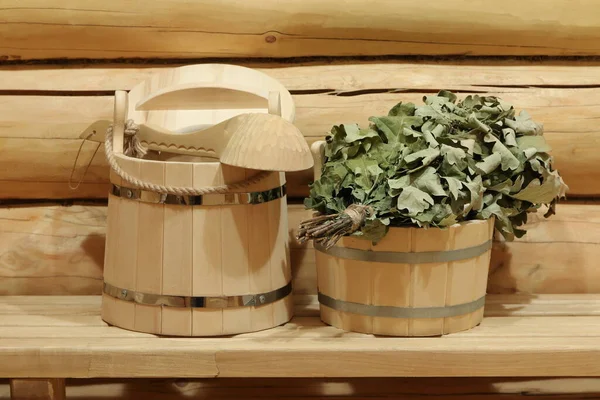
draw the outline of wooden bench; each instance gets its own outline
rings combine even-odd
[[[211,399],[268,398],[446,398],[451,399],[590,398],[600,394],[600,217],[599,122],[600,114],[600,7],[591,2],[575,5],[569,0],[506,0],[500,7],[476,8],[468,2],[436,0],[425,2],[363,1],[304,0],[220,1],[220,8],[202,1],[156,0],[143,4],[113,0],[92,1],[77,7],[58,0],[5,0],[0,10],[0,297],[0,398],[93,399],[115,398],[159,400],[195,397]],[[569,199],[549,221],[532,214],[527,236],[512,243],[494,242],[485,320],[474,330],[440,338],[388,338],[348,333],[321,324],[317,314],[314,248],[294,242],[294,228],[307,214],[298,203],[306,195],[312,171],[288,174],[290,245],[297,316],[287,325],[266,331],[223,338],[190,339],[160,338],[107,326],[99,317],[109,171],[101,148],[76,191],[68,183],[81,142],[77,137],[91,121],[112,118],[114,90],[127,90],[162,68],[201,62],[222,62],[255,67],[281,81],[292,94],[297,108],[295,123],[310,143],[323,137],[334,124],[356,122],[365,125],[369,116],[383,114],[399,101],[420,102],[422,97],[444,88],[461,94],[498,95],[543,123],[557,166],[570,188]],[[77,182],[95,150],[95,144],[84,143],[73,179]]]
[[[324,396],[384,397],[399,393],[443,396],[472,395],[478,390],[503,395],[532,391],[544,394],[600,392],[600,345],[600,295],[596,294],[599,273],[592,262],[597,257],[600,216],[599,207],[587,204],[561,205],[559,214],[548,220],[533,215],[527,238],[511,243],[495,242],[484,323],[474,330],[439,338],[388,338],[344,332],[322,324],[318,318],[313,247],[290,241],[294,275],[296,317],[290,324],[272,330],[223,338],[190,339],[160,338],[107,326],[99,317],[100,296],[80,296],[75,294],[100,292],[106,206],[105,205],[34,205],[0,208],[0,264],[3,274],[0,289],[13,296],[0,297],[0,378],[11,379],[14,398],[26,398],[30,394],[53,394],[57,400],[64,391],[65,378],[70,378],[67,388],[73,398],[91,398],[107,390],[118,398],[128,391],[147,392],[152,398],[161,399],[174,389],[183,396],[184,390],[208,390],[206,397],[238,398],[245,394],[282,396],[286,384],[298,386],[306,398]],[[308,215],[302,206],[291,204],[288,213],[293,238],[298,221]],[[162,383],[125,383],[124,378],[173,378],[177,381]],[[572,291],[580,294],[501,294],[518,290],[545,292]],[[421,384],[404,378],[432,379]],[[292,378],[311,378],[310,382],[295,382]],[[455,379],[450,387],[440,376]],[[52,293],[58,296],[39,296],[35,293]],[[389,382],[372,381],[389,377]],[[573,377],[594,378],[577,381]],[[3,387],[0,379],[0,400]],[[109,378],[118,380],[104,383]]]
[[[390,338],[343,331],[323,324],[318,317],[318,307],[313,296],[297,297],[296,316],[290,323],[265,331],[218,338],[161,338],[108,326],[99,317],[100,298],[96,296],[58,296],[50,299],[38,296],[11,297],[0,307],[0,376],[12,378],[33,376],[50,378],[145,377],[357,377],[516,376],[600,376],[600,361],[598,343],[600,335],[600,295],[544,295],[535,297],[512,295],[490,295],[486,305],[486,320],[473,330],[439,338]]]
[[[29,388],[19,378],[45,378],[58,399],[64,389],[64,378],[152,378],[176,377],[180,378],[351,377],[538,377],[551,376],[580,377],[600,375],[600,295],[490,295],[486,305],[486,317],[481,325],[473,330],[439,338],[390,338],[346,332],[325,325],[318,319],[318,305],[314,296],[296,296],[296,317],[289,323],[271,330],[220,338],[191,339],[185,338],[161,338],[108,326],[99,317],[100,296],[12,296],[4,299],[0,306],[0,377],[13,378],[13,388]]]

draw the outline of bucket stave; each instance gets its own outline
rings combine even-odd
[[[494,223],[491,219],[463,222],[444,229],[436,228],[391,228],[385,237],[376,245],[367,240],[349,236],[343,238],[329,250],[316,246],[316,260],[321,319],[326,323],[344,330],[395,336],[436,336],[469,329],[479,324],[483,317],[484,299],[486,291]]]
[[[284,173],[273,172],[259,182],[225,194],[209,194],[201,196],[166,196],[136,189],[124,183],[113,171],[110,179],[113,187],[109,196],[107,242],[106,246],[102,316],[108,323],[131,330],[174,336],[208,336],[232,334],[266,329],[286,322],[292,317],[292,304]],[[200,188],[238,182],[259,172],[212,162],[166,162],[135,159],[117,153],[119,165],[129,174],[152,184]]]

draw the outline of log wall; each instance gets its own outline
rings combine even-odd
[[[324,0],[226,0],[215,2],[200,0],[157,0],[148,2],[49,0],[0,0],[0,294],[98,294],[101,289],[105,233],[108,169],[100,149],[78,190],[69,189],[68,181],[80,141],[77,136],[93,120],[112,116],[112,92],[128,89],[158,70],[187,63],[224,62],[255,67],[281,81],[292,92],[297,108],[297,124],[309,142],[322,138],[334,124],[356,122],[365,125],[370,115],[384,113],[398,101],[420,101],[421,97],[445,88],[462,94],[496,94],[527,111],[543,124],[558,167],[570,187],[569,204],[559,206],[557,215],[547,221],[537,214],[530,219],[528,235],[512,243],[495,242],[488,287],[490,293],[600,293],[600,275],[596,266],[600,253],[600,174],[599,169],[600,69],[600,3],[593,0],[509,0],[493,5],[486,1],[436,0],[421,3],[402,0]],[[142,393],[147,399],[220,398],[384,398],[507,399],[536,398],[571,399],[596,398],[600,392],[599,379],[462,379],[238,380],[197,380],[69,381],[66,394],[74,399],[139,398]],[[316,291],[313,247],[290,241],[296,294],[311,295]],[[307,171],[287,175],[292,203],[306,195],[311,173]],[[291,231],[307,213],[297,203],[288,209]],[[88,142],[83,147],[76,179],[95,148]],[[8,383],[0,381],[0,400],[9,398]]]
[[[514,104],[518,110],[527,110],[535,120],[544,124],[546,137],[552,147],[557,167],[570,187],[569,197],[600,196],[600,170],[594,167],[600,160],[600,154],[597,150],[600,110],[600,61],[581,64],[562,62],[505,61],[501,62],[460,60],[451,62],[348,62],[323,65],[295,65],[242,63],[259,69],[279,80],[292,92],[297,109],[295,123],[310,142],[323,138],[335,123],[357,123],[367,127],[370,115],[383,115],[399,101],[421,103],[423,96],[445,89],[454,91],[463,96],[468,94],[497,95]],[[127,90],[159,69],[155,67],[132,66],[125,68],[114,66],[19,67],[9,66],[0,69],[0,171],[0,198],[24,199],[107,198],[108,169],[101,147],[78,190],[71,190],[67,184],[81,143],[78,136],[92,120],[112,118],[114,90]],[[307,196],[312,171],[288,174],[290,196],[297,197]],[[75,176],[77,181],[96,148],[97,143],[84,143]]]
[[[15,295],[82,295],[101,294],[106,218],[106,205],[81,205],[65,206],[44,204],[0,209],[0,293]],[[571,293],[600,293],[600,272],[595,261],[600,258],[600,206],[585,204],[560,204],[556,215],[548,219],[543,218],[542,213],[531,215],[526,236],[513,242],[495,241],[494,246],[488,288],[488,293],[530,293],[534,294]],[[314,249],[311,243],[301,245],[294,240],[298,223],[312,214],[297,203],[288,206],[291,256],[295,294],[316,294],[316,274]]]
[[[600,16],[598,3],[593,0],[530,0],[526,1],[508,0],[493,6],[487,1],[437,0],[418,2],[403,0],[379,0],[375,3],[362,0],[327,1],[317,0],[224,0],[218,1],[156,0],[144,3],[119,1],[5,0],[0,4],[0,36],[4,39],[0,45],[0,55],[9,60],[52,58],[84,58],[107,59],[126,57],[162,58],[241,57],[360,56],[421,54],[468,55],[596,55],[600,53]]]

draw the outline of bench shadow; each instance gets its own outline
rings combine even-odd
[[[513,256],[505,241],[494,241],[492,249],[488,277],[487,295],[511,295],[511,304],[505,304],[488,296],[484,313],[484,317],[495,316],[505,316],[513,312],[520,311],[538,296],[530,294],[519,293],[518,288],[518,281],[511,271]]]
[[[600,391],[600,383],[597,379],[581,378],[535,377],[461,377],[389,378],[376,377],[369,378],[216,378],[194,379],[150,379],[146,378],[124,379],[67,379],[67,399],[103,400],[109,398],[116,398],[124,400],[135,400],[147,397],[154,400],[213,399],[226,399],[265,398],[332,399],[353,398],[357,399],[436,398],[479,398],[486,397],[518,398],[530,396],[536,398],[558,397],[563,398],[597,398]]]

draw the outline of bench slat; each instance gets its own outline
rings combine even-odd
[[[486,318],[481,326],[469,331],[438,338],[387,338],[341,331],[323,324],[315,314],[314,298],[305,296],[297,298],[297,308],[312,316],[296,318],[290,323],[275,329],[223,338],[163,338],[108,327],[99,318],[99,296],[45,297],[4,297],[0,307],[0,377],[17,378],[34,377],[49,378],[72,377],[82,378],[99,377],[338,377],[387,376],[600,376],[600,317],[587,315],[553,316],[550,312],[527,316],[522,313],[542,306],[560,315],[571,309],[584,314],[594,306],[600,309],[600,295],[548,295],[535,297],[498,295],[488,298],[488,310],[499,315]],[[71,311],[67,299],[72,302]]]
[[[538,337],[542,338],[555,337],[600,337],[600,317],[487,317],[482,325],[475,330],[455,333],[449,338],[495,338]],[[35,339],[58,338],[156,338],[153,334],[140,333],[109,326],[100,321],[98,317],[93,323],[76,325],[49,325],[47,320],[45,325],[37,325],[25,323],[17,326],[14,319],[9,318],[7,323],[0,324],[0,340],[8,339],[29,338]],[[327,339],[334,338],[357,338],[368,339],[374,336],[351,332],[343,332],[333,327],[326,326],[317,317],[295,317],[290,323],[269,330],[237,335],[235,339],[285,339],[312,338]]]
[[[600,348],[598,337],[580,338],[567,337],[535,338],[491,338],[463,337],[438,339],[424,338],[411,339],[397,338],[339,338],[287,338],[278,340],[230,338],[218,339],[122,338],[99,339],[95,338],[43,339],[4,339],[0,344],[0,377],[55,377],[68,376],[76,378],[103,377],[321,377],[415,376],[600,376]]]
[[[486,298],[486,307],[485,312],[487,317],[544,316],[595,316],[600,315],[600,294],[488,294]],[[0,302],[0,326],[4,325],[7,317],[12,315],[19,316],[26,315],[30,317],[36,316],[68,315],[72,317],[79,316],[86,316],[97,317],[101,303],[101,296],[4,296]],[[316,295],[296,295],[294,301],[296,306],[295,315],[307,317],[318,317],[318,304]]]

